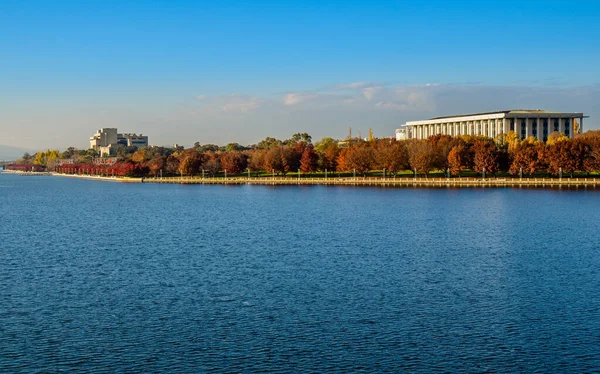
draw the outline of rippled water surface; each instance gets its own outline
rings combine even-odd
[[[126,184],[45,177],[0,176],[0,372],[62,371],[67,370],[130,372],[279,371],[284,372],[363,371],[572,372],[597,371],[600,367],[600,240],[599,233],[600,191],[512,189],[392,189],[329,187],[197,186]]]

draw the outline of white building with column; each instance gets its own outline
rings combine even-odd
[[[501,134],[506,134],[510,131],[514,131],[522,140],[532,135],[542,141],[546,141],[551,133],[556,131],[572,138],[583,131],[583,119],[587,118],[581,113],[572,113],[554,112],[543,110],[519,110],[501,111],[459,115],[432,118],[428,120],[410,121],[405,124],[405,131],[408,139],[425,139],[433,135],[443,134],[452,136],[465,135],[476,135],[494,138]]]

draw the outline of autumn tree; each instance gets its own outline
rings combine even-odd
[[[244,170],[245,170],[248,164],[247,159],[245,155],[238,151],[228,151],[230,152],[223,153],[221,157],[221,162],[223,169],[227,170],[231,174],[240,174]]]
[[[289,172],[297,171],[300,167],[300,162],[302,155],[298,149],[287,146],[283,146],[281,149],[282,160],[283,168],[282,172],[284,175]]]
[[[542,151],[543,145],[536,145],[524,142],[515,149],[513,153],[513,159],[509,171],[511,174],[516,175],[522,171],[527,174],[532,175],[537,171],[541,169],[541,165],[540,156]]]
[[[519,137],[516,132],[511,130],[506,134],[505,139],[504,139],[507,145],[508,152],[511,153],[517,149],[520,144],[520,140]]]
[[[265,169],[265,158],[267,151],[260,149],[253,149],[248,154],[249,159],[248,164],[248,168],[253,171],[257,172]]]
[[[264,165],[268,172],[272,170],[284,175],[291,171],[295,171],[299,169],[300,165],[300,157],[294,149],[294,148],[287,146],[281,146],[277,147],[273,147],[267,151],[264,157]]]
[[[435,167],[437,156],[433,143],[426,140],[414,140],[408,143],[408,148],[409,162],[412,169],[418,172],[423,173],[427,176]]]
[[[558,142],[562,141],[569,140],[569,137],[557,131],[553,131],[549,136],[546,142],[547,145],[552,146]]]
[[[316,171],[318,164],[319,159],[317,154],[314,150],[312,146],[306,148],[303,153],[300,162],[300,170],[304,173],[310,173]]]
[[[149,157],[147,149],[143,148],[135,151],[131,156],[131,161],[135,163],[141,164],[145,162],[149,159]]]
[[[166,157],[159,155],[157,155],[146,163],[147,168],[148,167],[150,175],[155,176],[159,175],[161,170],[165,168],[166,161]]]
[[[381,140],[376,143],[375,154],[376,165],[394,175],[401,171],[409,168],[408,155],[408,150],[404,141],[388,140]]]
[[[589,173],[590,172],[596,172],[600,171],[600,130],[596,130],[594,131],[589,131],[585,133],[578,139],[586,144],[587,149],[587,153],[584,159],[583,164],[584,170]]]
[[[449,167],[448,160],[448,156],[450,151],[454,146],[456,142],[455,139],[448,135],[437,134],[439,135],[430,136],[427,140],[432,143],[435,153],[435,159],[434,168],[445,171]]]
[[[32,162],[36,165],[45,165],[46,161],[46,156],[44,152],[37,152],[34,156],[34,162]]]
[[[209,174],[209,176],[214,177],[218,172],[222,170],[221,160],[217,152],[209,151],[204,154],[204,159],[200,167],[203,170]]]
[[[179,161],[178,157],[174,154],[168,156],[165,163],[165,171],[169,174],[173,175],[179,173]]]
[[[179,163],[179,168],[178,170],[180,174],[185,175],[191,175],[196,174],[199,170],[203,160],[202,155],[194,149],[189,149],[182,153],[179,158],[180,162]]]
[[[461,141],[456,145],[452,148],[448,155],[448,165],[450,170],[453,175],[461,176],[461,172],[472,167],[472,156],[470,150],[465,143]]]
[[[473,166],[476,172],[480,172],[484,171],[488,173],[496,175],[498,171],[499,166],[498,159],[498,151],[496,146],[493,141],[485,140],[477,140],[473,145]]]
[[[328,145],[324,148],[322,153],[319,151],[319,162],[321,170],[328,170],[333,171],[337,170],[338,164],[338,157],[340,153],[340,150],[337,143],[332,143]]]
[[[578,170],[584,170],[584,161],[587,151],[587,146],[583,141],[575,140],[569,140],[567,141],[560,141],[549,147],[547,160],[548,166],[548,171],[554,174],[559,174],[560,172],[567,173],[572,177],[574,172]]]
[[[269,171],[275,171],[278,173],[284,173],[283,155],[282,148],[284,147],[273,147],[266,152],[264,158],[264,167]]]
[[[347,171],[354,171],[364,176],[375,164],[375,153],[373,148],[366,144],[361,145],[356,145],[342,150],[338,158],[338,170]]]

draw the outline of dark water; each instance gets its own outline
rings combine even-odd
[[[0,175],[0,372],[69,371],[151,372],[260,371],[301,372],[346,371],[483,372],[587,372],[600,370],[600,239],[598,235],[600,191],[578,191],[499,189],[431,190],[323,187],[197,186],[121,184],[56,178]]]

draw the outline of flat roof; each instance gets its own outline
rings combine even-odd
[[[514,109],[510,110],[506,110],[487,112],[471,113],[467,114],[462,114],[447,116],[443,116],[430,118],[430,120],[446,119],[447,118],[460,117],[477,116],[481,115],[504,114],[556,114],[562,112],[551,111],[539,109]]]

